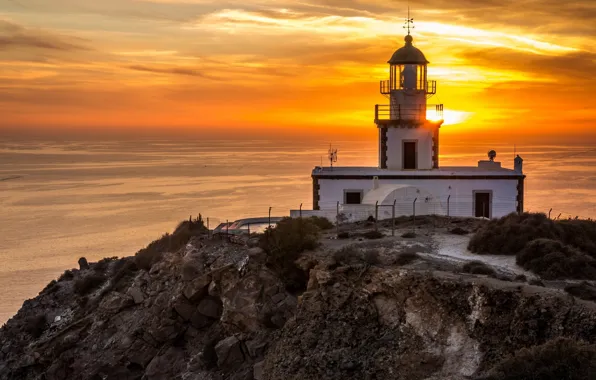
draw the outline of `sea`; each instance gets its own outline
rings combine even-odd
[[[272,216],[287,216],[290,209],[312,209],[312,184],[310,174],[313,166],[328,165],[328,142],[249,140],[195,140],[175,141],[163,140],[89,141],[79,140],[52,141],[0,140],[0,325],[15,314],[25,300],[36,296],[45,285],[68,269],[75,268],[80,257],[93,261],[106,257],[129,256],[166,232],[173,230],[178,222],[200,214],[213,227],[222,222],[247,217],[265,217],[271,208]],[[515,147],[497,144],[445,142],[441,146],[440,161],[442,165],[475,165],[492,149],[497,150],[497,160],[512,168],[514,152],[523,156],[526,179],[526,210],[550,213],[555,217],[596,218],[596,145],[528,145]],[[373,138],[360,141],[334,141],[334,148],[338,149],[338,166],[377,166],[377,143]]]

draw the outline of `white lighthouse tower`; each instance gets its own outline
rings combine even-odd
[[[408,33],[405,37],[405,45],[396,51],[388,62],[390,66],[389,80],[380,81],[380,92],[389,98],[389,105],[376,105],[375,112],[375,122],[379,131],[379,168],[394,170],[428,170],[438,168],[439,129],[443,121],[443,105],[427,105],[427,99],[436,93],[436,81],[427,81],[427,68],[428,62],[423,53],[413,45],[413,38],[410,34],[409,27],[412,20],[408,18]]]
[[[394,52],[389,61],[389,79],[380,82],[380,91],[388,100],[388,104],[376,105],[374,121],[378,130],[379,161],[377,167],[348,167],[333,165],[337,157],[333,155],[329,167],[317,166],[312,170],[313,190],[313,209],[310,215],[324,216],[334,220],[340,212],[350,220],[361,220],[370,217],[387,218],[399,215],[426,215],[431,214],[493,218],[524,210],[524,184],[525,176],[522,170],[522,158],[516,157],[513,170],[501,166],[501,162],[495,161],[496,151],[489,151],[489,160],[479,160],[476,166],[439,166],[439,130],[443,123],[443,104],[430,105],[427,100],[436,94],[436,82],[427,80],[427,67],[429,63],[424,54],[414,44],[414,40],[410,33],[412,18],[407,18],[405,44]],[[304,215],[304,210],[295,210],[290,215]],[[379,214],[379,208],[386,214]]]

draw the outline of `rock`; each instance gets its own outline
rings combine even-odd
[[[280,303],[281,302],[286,299],[286,294],[284,293],[278,293],[272,297],[272,302],[276,304]]]
[[[222,305],[220,300],[214,297],[204,298],[198,305],[198,310],[201,314],[214,319],[219,319],[221,315],[222,309]]]
[[[215,347],[215,351],[217,356],[217,364],[219,368],[224,368],[228,370],[238,366],[244,362],[244,356],[242,348],[242,342],[235,337],[236,336],[231,336],[217,343]]]
[[[78,261],[78,262],[80,269],[81,270],[85,270],[89,269],[89,265],[87,260],[85,257],[81,257]]]
[[[258,247],[253,247],[248,250],[248,256],[250,260],[254,260],[258,262],[264,262],[267,258],[267,256],[265,252],[262,248]]]
[[[189,321],[195,312],[197,308],[193,305],[184,300],[178,300],[174,305],[173,307],[177,314],[181,316],[183,320],[188,321]]]
[[[202,329],[212,324],[213,320],[202,314],[197,310],[193,313],[193,314],[190,321],[193,327],[197,329]]]
[[[190,283],[185,286],[183,292],[185,297],[192,302],[197,302],[207,295],[209,286],[212,280],[211,274],[207,274],[195,279]]]
[[[109,293],[105,296],[100,304],[101,309],[115,313],[117,313],[126,308],[135,304],[131,296],[129,296],[115,291]]]
[[[132,297],[135,304],[139,304],[143,303],[144,299],[144,296],[140,288],[136,287],[133,287],[128,290],[127,294]]]
[[[264,368],[264,361],[263,361],[256,363],[253,367],[253,376],[254,380],[263,380],[264,378],[264,372],[263,374]]]
[[[245,345],[248,353],[250,357],[254,359],[261,358],[264,354],[266,350],[267,346],[267,342],[266,340],[254,339],[255,340],[250,340],[245,342]]]

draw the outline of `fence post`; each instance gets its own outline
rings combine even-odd
[[[302,218],[302,208],[303,204],[301,202],[299,210],[299,217]]]
[[[548,218],[551,219],[551,213],[553,209],[551,207],[550,211],[549,209]]]
[[[375,208],[375,231],[379,230],[378,229],[378,207],[379,209],[378,201],[376,201]]]
[[[229,240],[229,221],[230,220],[226,219],[226,239]]]
[[[395,215],[396,199],[394,199],[394,201],[392,209],[392,236],[395,236]]]
[[[209,217],[207,217],[207,226],[208,234],[208,238],[210,238],[211,233],[209,223]]]
[[[336,212],[336,231],[337,235],[339,235],[340,229],[340,225],[339,208],[340,203],[341,202],[337,201]]]
[[[447,201],[447,215],[449,218],[450,214],[450,199],[451,195],[449,195]]]
[[[272,207],[270,205],[268,215],[268,227],[271,228],[271,211]]]
[[[416,210],[416,205],[417,199],[416,197],[413,203],[413,219],[415,222]]]

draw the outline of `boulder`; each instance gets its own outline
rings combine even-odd
[[[207,274],[202,276],[195,279],[184,287],[183,293],[186,298],[192,302],[198,302],[208,294],[208,289],[212,279],[211,274]]]
[[[215,351],[217,356],[217,364],[219,368],[223,368],[228,369],[234,368],[240,365],[244,362],[244,354],[242,348],[242,343],[239,339],[234,336],[231,336],[217,343],[215,347]]]
[[[263,361],[256,363],[253,367],[253,376],[254,380],[263,380],[264,378],[263,369],[264,371],[264,361]]]
[[[89,269],[89,265],[87,260],[85,257],[81,257],[78,261],[78,262],[80,269],[81,270],[85,270]]]
[[[177,314],[181,316],[184,321],[189,321],[195,312],[196,308],[196,307],[185,300],[183,299],[179,299],[179,300],[175,302],[173,307]]]
[[[133,287],[128,290],[127,294],[132,297],[132,298],[135,303],[135,304],[139,304],[143,302],[144,300],[144,296],[140,288],[136,287]]]
[[[222,309],[222,304],[220,300],[214,297],[209,297],[200,301],[198,307],[198,311],[203,315],[215,319],[219,319],[221,315]]]

